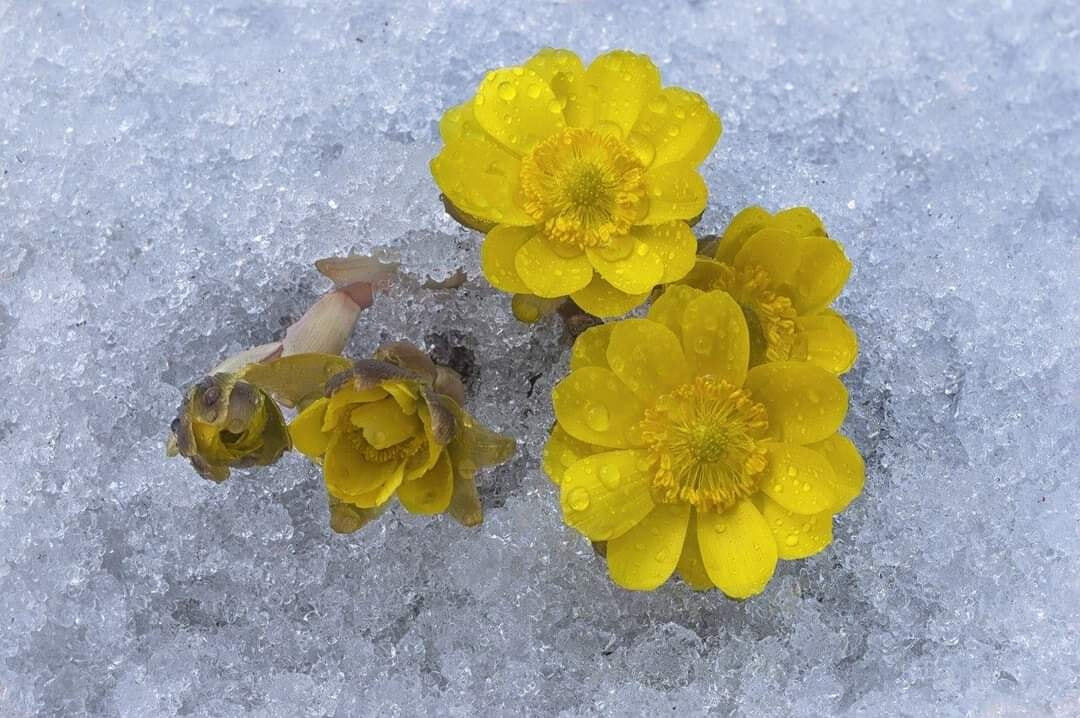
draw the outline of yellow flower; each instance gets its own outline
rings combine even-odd
[[[462,409],[463,393],[460,381],[451,371],[436,366],[411,345],[397,344],[380,349],[376,359],[359,361],[326,384],[326,395],[309,403],[290,424],[289,431],[296,449],[321,462],[330,502],[332,527],[339,531],[354,531],[381,513],[394,495],[409,512],[428,515],[446,512],[465,525],[477,525],[483,518],[474,478],[477,469],[502,463],[515,453],[515,441],[488,430]]]
[[[838,433],[847,409],[847,391],[833,374],[809,362],[775,362],[748,369],[751,340],[742,309],[727,292],[667,292],[652,305],[647,318],[626,320],[587,329],[573,345],[570,374],[552,391],[556,423],[544,452],[544,469],[559,486],[565,522],[595,542],[605,542],[609,573],[615,582],[628,589],[651,590],[664,583],[676,569],[695,589],[718,587],[730,597],[744,598],[762,591],[772,575],[777,559],[798,559],[819,552],[831,541],[832,517],[862,491],[863,462],[851,441]]]
[[[172,424],[166,452],[171,456],[179,454],[188,458],[197,472],[205,478],[219,482],[228,478],[231,468],[273,464],[291,446],[284,419],[276,404],[263,390],[234,374],[218,373],[207,377],[190,388]]]
[[[697,245],[688,224],[704,211],[708,191],[697,169],[721,135],[721,123],[700,95],[677,87],[661,87],[659,71],[648,57],[619,50],[597,57],[586,70],[578,56],[567,50],[544,49],[521,65],[489,71],[472,99],[446,112],[439,125],[445,146],[430,166],[451,215],[466,226],[487,232],[482,249],[482,270],[492,285],[503,291],[549,299],[570,296],[583,310],[598,316],[618,316],[641,304],[656,285],[678,280],[692,268]],[[518,318],[531,319],[538,304],[534,303]]]
[[[826,307],[838,296],[851,271],[851,265],[840,244],[829,238],[819,218],[808,208],[798,206],[772,214],[754,205],[736,215],[717,243],[713,258],[699,257],[695,267],[679,284],[685,286],[675,291],[686,291],[686,286],[706,290],[721,289],[730,293],[741,307],[750,331],[750,365],[755,366],[768,361],[807,360],[837,374],[845,373],[854,363],[857,351],[856,335],[841,315]]]

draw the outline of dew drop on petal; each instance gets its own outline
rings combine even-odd
[[[606,408],[598,404],[594,404],[586,408],[586,424],[593,430],[599,432],[606,431],[610,425],[609,414]]]
[[[498,96],[505,101],[512,101],[516,96],[516,88],[509,82],[501,82],[497,89]]]
[[[600,479],[602,484],[608,488],[613,490],[619,485],[621,478],[621,474],[618,468],[613,465],[603,465],[600,470]]]
[[[568,499],[568,503],[571,508],[576,511],[582,511],[588,508],[590,501],[589,493],[582,487],[576,487],[570,493]]]

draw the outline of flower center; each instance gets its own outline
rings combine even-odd
[[[365,460],[374,463],[395,462],[403,460],[418,452],[423,445],[425,440],[423,436],[413,436],[399,443],[380,449],[373,446],[367,440],[360,429],[350,429],[347,434],[348,438],[353,445],[358,450]]]
[[[607,246],[613,238],[627,233],[632,225],[644,216],[647,206],[644,178],[645,169],[629,147],[616,137],[581,128],[568,128],[539,143],[522,161],[520,179],[525,211],[538,222],[549,239],[578,249]]]
[[[727,291],[742,308],[749,332],[750,352],[750,365],[754,366],[770,361],[782,361],[791,359],[796,342],[796,311],[790,299],[774,291],[768,273],[759,266],[736,268],[727,264],[721,264],[720,277],[712,288]]]
[[[703,511],[722,511],[755,491],[766,465],[765,449],[759,441],[767,428],[766,409],[746,392],[724,381],[706,375],[659,398],[655,405],[646,412],[639,429],[649,451],[654,474],[653,485],[655,498],[663,503],[687,503]]]

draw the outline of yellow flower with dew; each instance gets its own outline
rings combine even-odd
[[[168,456],[181,455],[189,459],[192,465],[202,477],[219,482],[229,477],[231,468],[273,464],[291,446],[284,419],[277,406],[267,393],[254,384],[243,380],[235,374],[217,373],[194,384],[188,391],[171,426],[171,433],[167,446]]]
[[[410,513],[428,515],[446,512],[468,527],[481,522],[482,510],[475,485],[475,471],[507,461],[515,452],[515,440],[487,430],[463,409],[464,391],[456,373],[434,365],[428,357],[411,345],[400,343],[380,348],[375,359],[358,361],[326,383],[325,394],[306,405],[288,427],[296,449],[321,463],[331,506],[331,526],[337,531],[354,531],[379,515],[395,496]]]
[[[544,49],[518,66],[489,71],[472,99],[447,111],[439,124],[444,146],[430,166],[450,214],[467,227],[486,232],[481,256],[483,273],[495,288],[525,297],[513,303],[518,319],[532,322],[555,305],[547,300],[569,297],[588,313],[603,317],[618,316],[641,304],[655,286],[682,278],[693,266],[697,245],[688,223],[696,220],[706,207],[707,189],[697,169],[721,135],[721,121],[700,95],[677,87],[661,87],[660,72],[648,57],[618,50],[599,56],[586,68],[578,56],[567,50]]]
[[[838,432],[847,411],[847,391],[836,376],[811,362],[785,361],[748,368],[751,343],[743,309],[728,293],[716,290],[707,292],[665,292],[650,309],[647,318],[622,320],[586,330],[573,345],[570,373],[552,390],[556,422],[544,452],[544,469],[559,486],[564,521],[593,541],[606,543],[606,559],[612,580],[627,589],[654,590],[677,570],[694,589],[717,587],[729,596],[742,599],[764,590],[778,559],[800,559],[822,550],[832,539],[832,517],[860,493],[864,478],[863,462],[852,442]]]
[[[845,373],[854,363],[857,352],[857,336],[841,315],[828,308],[843,288],[852,266],[840,244],[830,238],[817,215],[805,207],[795,207],[772,214],[754,205],[738,213],[716,243],[711,257],[699,257],[694,269],[676,285],[665,290],[693,294],[693,290],[724,290],[731,294],[741,308],[749,329],[751,367],[770,361],[807,360],[837,374]]]

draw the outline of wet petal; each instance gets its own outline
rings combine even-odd
[[[623,535],[652,511],[654,505],[650,491],[652,475],[647,469],[646,454],[635,449],[596,454],[582,459],[567,469],[561,486],[560,501],[566,523],[594,541],[605,541]]]
[[[804,362],[775,362],[754,367],[748,372],[745,385],[754,400],[763,403],[768,411],[769,434],[784,442],[803,445],[824,440],[837,431],[842,424],[847,410],[848,397],[847,390],[836,376],[815,365]]]
[[[561,106],[550,86],[533,70],[522,67],[500,68],[488,73],[479,87],[475,98],[473,110],[475,117],[484,130],[506,148],[519,155],[525,154],[539,142],[566,126]]]
[[[777,212],[773,217],[771,222],[772,226],[789,231],[798,237],[817,236],[825,237],[827,234],[819,217],[807,207],[794,207]]]
[[[750,206],[737,213],[725,230],[719,242],[714,256],[716,260],[730,264],[734,264],[735,257],[749,238],[770,223],[773,215],[759,206]]]
[[[591,264],[615,289],[628,294],[647,293],[661,281],[664,273],[663,259],[656,253],[651,251],[648,245],[630,235],[624,235],[613,240],[612,245],[603,249],[587,248],[586,254]]]
[[[632,430],[644,414],[644,407],[610,369],[598,367],[585,367],[573,371],[554,387],[552,394],[555,415],[559,424],[571,435],[582,441],[611,448],[625,448],[640,445],[640,439],[634,436]]]
[[[777,547],[779,558],[786,560],[801,559],[816,554],[826,547],[832,541],[832,512],[826,511],[815,514],[797,514],[789,511],[778,503],[763,495],[756,498],[756,504],[773,534]]]
[[[381,387],[375,387],[364,389],[357,389],[353,384],[346,384],[333,393],[329,398],[322,428],[324,432],[332,432],[344,417],[348,417],[355,405],[368,402],[379,401],[387,396],[387,392]]]
[[[543,451],[542,464],[544,471],[555,484],[561,484],[567,469],[581,459],[606,450],[601,447],[578,440],[565,431],[561,426],[557,425],[553,428]]]
[[[627,294],[614,287],[596,273],[587,287],[571,294],[571,299],[583,310],[597,317],[606,318],[621,316],[643,303],[648,297],[648,292],[637,294]]]
[[[437,514],[446,510],[450,503],[453,490],[453,477],[451,464],[447,452],[442,452],[435,466],[420,478],[403,482],[397,490],[398,499],[407,510],[414,514],[429,515]]]
[[[529,293],[529,288],[517,272],[515,264],[515,258],[519,250],[536,235],[535,227],[518,227],[500,224],[487,233],[481,248],[481,263],[483,274],[496,289],[512,293]]]
[[[473,110],[473,98],[446,111],[440,120],[439,125],[440,135],[445,145],[462,138],[477,139],[483,138],[486,133],[476,120]]]
[[[330,436],[322,431],[322,427],[329,400],[324,398],[314,402],[298,414],[289,425],[289,433],[294,446],[300,452],[310,457],[315,458],[321,457],[325,452],[329,443]]]
[[[586,73],[586,81],[596,92],[596,110],[593,124],[609,123],[619,128],[622,137],[626,137],[635,123],[647,100],[656,94],[660,87],[660,72],[648,57],[624,51],[613,51],[597,57],[591,64]]]
[[[677,567],[680,575],[692,589],[699,591],[707,590],[715,587],[706,572],[697,537],[697,510],[691,512],[682,552]]]
[[[572,127],[586,127],[592,124],[595,106],[595,99],[588,86],[584,66],[580,58],[572,51],[561,49],[543,48],[523,65],[535,72],[547,82],[562,108],[567,124]]]
[[[612,322],[591,327],[578,336],[574,343],[571,351],[570,364],[571,371],[586,366],[595,366],[608,368],[606,353],[612,331],[616,325]]]
[[[747,239],[733,261],[736,267],[761,267],[766,271],[771,282],[777,286],[786,285],[790,286],[793,281],[800,262],[800,245],[796,236],[787,231],[770,226],[757,232]]]
[[[516,202],[519,184],[520,159],[490,139],[460,138],[444,146],[430,164],[430,170],[441,192],[459,209],[470,215],[496,223],[525,226],[535,223]]]
[[[652,304],[649,309],[648,318],[653,321],[661,323],[673,331],[677,336],[682,337],[682,318],[686,308],[691,301],[703,295],[701,290],[681,284],[675,284],[665,288],[663,293]]]
[[[659,224],[675,220],[690,220],[701,214],[706,206],[708,194],[707,186],[695,166],[687,162],[675,162],[650,169],[645,176],[645,181],[648,192],[649,205],[648,212],[642,223],[650,225]]]
[[[801,341],[805,343],[807,360],[835,374],[841,374],[849,370],[856,359],[858,346],[856,334],[840,315],[830,310],[824,310],[820,313],[807,316],[797,317],[796,323]]]
[[[624,534],[608,541],[606,555],[610,577],[619,585],[630,590],[653,590],[668,580],[674,571],[681,555],[687,531],[690,509],[688,504],[658,504],[651,512]]]
[[[515,255],[515,268],[531,293],[548,298],[567,296],[584,288],[590,283],[594,274],[593,267],[584,253],[569,257],[556,252],[550,241],[541,236],[535,236],[523,245]]]
[[[807,314],[815,312],[831,303],[840,293],[850,274],[852,265],[840,244],[825,237],[814,236],[802,238],[799,242],[799,264],[791,283],[791,298],[799,312]]]
[[[353,533],[380,516],[385,509],[385,505],[366,509],[341,501],[328,493],[328,500],[330,519],[329,523],[332,530],[338,533]]]
[[[327,488],[335,497],[367,507],[377,504],[360,504],[355,498],[377,489],[392,479],[395,473],[400,474],[400,462],[371,462],[365,459],[363,455],[344,433],[337,433],[332,437],[326,452],[324,462],[324,472]]]
[[[759,511],[750,500],[743,499],[725,512],[709,513],[697,512],[697,538],[707,574],[714,584],[730,597],[745,598],[759,593],[764,589],[774,572],[778,554],[776,542],[770,529]]]
[[[837,498],[833,488],[836,480],[832,466],[824,455],[807,447],[780,443],[767,445],[768,466],[761,479],[760,491],[790,511],[800,514],[813,514],[834,509],[837,504]]]
[[[404,462],[385,462],[384,467],[389,469],[386,481],[371,491],[354,495],[347,500],[363,508],[372,508],[383,504],[388,501],[402,484],[404,476]]]
[[[680,160],[690,160],[696,164],[703,160],[708,150],[702,155],[699,147],[711,140],[709,151],[719,136],[719,120],[699,94],[676,87],[668,87],[660,90],[646,102],[628,138],[632,147],[640,146],[646,148],[643,155],[639,154],[644,164],[657,166]]]
[[[746,376],[749,357],[749,333],[742,310],[730,295],[722,291],[711,291],[698,296],[687,304],[681,319],[683,350],[695,376],[710,374],[729,382],[736,387],[741,386]]]
[[[657,398],[675,387],[689,382],[692,376],[678,339],[673,332],[661,324],[645,319],[632,318],[618,322],[612,331],[607,349],[607,361],[612,370],[627,387],[647,405],[654,403]]]
[[[822,441],[808,446],[826,457],[833,469],[833,488],[836,502],[832,510],[839,511],[847,507],[862,491],[865,481],[865,464],[858,450],[849,438],[841,434],[837,433]]]
[[[697,240],[689,226],[684,221],[673,221],[658,225],[634,227],[632,235],[652,253],[659,257],[663,266],[663,274],[659,282],[670,283],[683,278],[695,265],[697,246]],[[639,246],[636,251],[641,251]]]

